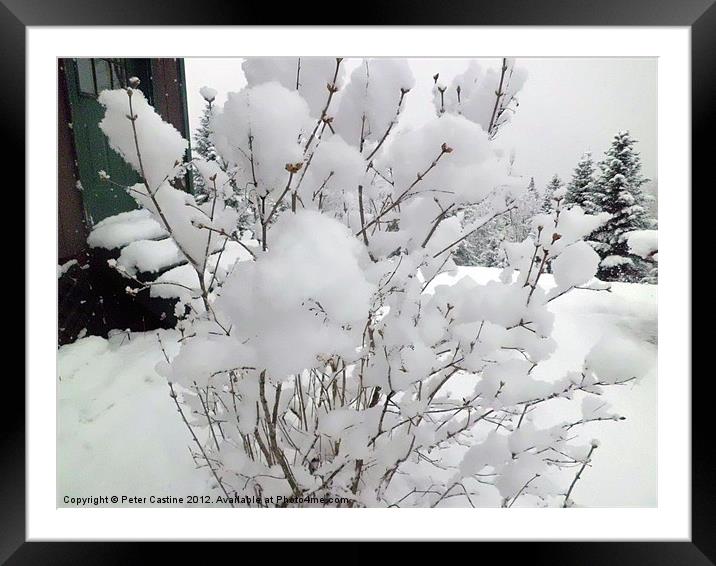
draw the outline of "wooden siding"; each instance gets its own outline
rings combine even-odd
[[[155,108],[164,119],[172,124],[186,138],[188,129],[185,119],[182,78],[180,71],[180,60],[172,58],[151,59],[151,70]]]

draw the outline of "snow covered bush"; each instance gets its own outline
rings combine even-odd
[[[101,125],[112,147],[141,174],[142,182],[127,190],[163,225],[191,266],[194,282],[187,282],[187,316],[178,324],[183,336],[179,353],[157,368],[168,379],[171,396],[191,436],[195,460],[228,505],[369,507],[374,506],[513,505],[570,506],[576,481],[592,460],[599,442],[579,435],[584,423],[619,419],[599,397],[604,387],[636,380],[645,369],[637,362],[621,369],[611,358],[615,346],[623,357],[625,344],[601,343],[578,368],[548,380],[537,377],[555,348],[549,304],[575,288],[604,289],[592,281],[600,258],[582,239],[604,223],[606,216],[590,216],[555,193],[553,209],[535,216],[526,239],[503,243],[508,264],[500,280],[481,285],[466,277],[451,285],[440,282],[454,269],[453,252],[469,235],[509,211],[528,183],[511,176],[492,139],[525,76],[510,61],[484,78],[471,66],[432,120],[415,132],[399,128],[401,112],[414,82],[406,60],[362,60],[346,78],[343,59],[259,59],[244,62],[248,85],[212,113],[213,144],[238,187],[249,187],[259,243],[249,260],[222,272],[211,268],[210,254],[235,238],[236,211],[227,204],[229,176],[209,160],[195,163],[211,191],[203,204],[171,186],[182,167],[185,144],[178,132],[159,118],[137,87],[103,93],[99,99],[107,110]],[[546,424],[535,418],[542,406],[574,402],[577,410]],[[491,198],[491,212],[463,223],[461,213]],[[550,265],[556,285],[545,287],[543,276]],[[455,396],[453,383],[466,385],[469,395]]]
[[[433,76],[433,104],[438,117],[446,113],[464,116],[477,123],[486,131],[490,139],[495,139],[502,126],[508,124],[519,103],[517,97],[528,75],[525,70],[516,66],[513,58],[503,58],[499,73],[493,69],[484,70],[477,61],[472,60],[465,71],[454,78],[449,86],[441,82],[439,73]],[[477,219],[485,217],[504,208],[505,196],[512,202],[506,215],[500,214],[491,222],[470,233],[455,249],[454,258],[457,265],[477,265],[504,268],[506,259],[505,252],[501,245],[503,241],[521,241],[528,235],[532,217],[537,210],[537,193],[532,179],[525,190],[520,190],[515,194],[505,194],[503,187],[498,187],[492,197],[483,199],[465,208],[460,215],[463,226],[470,225]],[[507,159],[506,169],[511,175],[515,158],[514,149]],[[497,150],[496,155],[502,157],[502,152]]]

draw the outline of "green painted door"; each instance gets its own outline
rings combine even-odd
[[[97,96],[102,90],[126,86],[127,77],[136,76],[141,80],[141,88],[151,104],[152,100],[149,59],[64,59],[72,117],[72,124],[83,200],[87,217],[92,225],[109,216],[138,208],[136,201],[121,188],[100,179],[97,172],[105,170],[115,182],[127,187],[139,181],[138,175],[109,146],[106,138],[98,126],[104,114],[103,108],[97,100]]]

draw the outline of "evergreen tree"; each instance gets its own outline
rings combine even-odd
[[[483,227],[476,231],[463,241],[456,252],[454,259],[458,265],[476,265],[490,267],[505,267],[507,258],[501,245],[502,241],[521,242],[531,234],[532,217],[540,211],[540,196],[536,189],[534,179],[532,177],[527,187],[514,201],[514,208],[507,214],[499,216]],[[494,204],[488,199],[482,203],[472,207],[466,211],[463,221],[466,225],[480,217],[486,216],[494,211]]]
[[[211,138],[212,132],[211,127],[212,107],[213,99],[207,101],[200,119],[200,124],[194,134],[194,142],[193,150],[197,155],[206,160],[212,160],[218,158]],[[206,184],[202,176],[197,173],[194,176],[194,182],[195,192],[199,194],[206,193]]]
[[[211,131],[212,103],[208,102],[204,109],[200,120],[200,124],[195,133],[195,147],[196,153],[206,160],[216,159],[217,154],[211,139],[212,129]]]
[[[510,237],[510,241],[520,242],[529,236],[531,231],[532,217],[540,211],[540,196],[536,188],[534,178],[532,177],[525,191],[515,201],[516,208],[510,212],[511,232]]]
[[[212,122],[214,108],[213,104],[217,94],[216,90],[207,86],[200,88],[200,93],[206,102],[200,121],[199,127],[194,131],[194,142],[192,150],[197,156],[207,161],[216,161],[221,169],[229,175],[233,195],[225,201],[239,212],[239,216],[237,228],[240,233],[251,229],[255,223],[254,212],[246,189],[240,190],[236,185],[233,179],[234,173],[216,151],[212,137],[213,133]],[[194,191],[198,199],[211,198],[209,188],[204,178],[195,167],[194,172]]]
[[[503,267],[507,266],[505,253],[500,243],[505,240],[509,230],[509,218],[503,214],[473,233],[460,244],[454,256],[454,260],[457,265],[494,267]],[[465,215],[464,222],[469,223],[485,214],[488,209],[479,205],[468,210]]]
[[[629,252],[626,237],[627,232],[648,228],[649,224],[646,213],[644,196],[640,187],[648,180],[641,175],[641,161],[638,152],[633,148],[637,141],[631,137],[628,131],[621,131],[614,136],[611,144],[599,166],[600,170],[597,191],[599,209],[612,215],[610,219],[590,237],[595,241],[594,247],[602,258],[598,275],[600,279],[608,281],[616,280],[637,282],[642,279],[647,270],[647,266],[643,260]]]
[[[563,182],[557,174],[555,174],[547,185],[543,196],[542,211],[548,213],[554,209],[555,205],[553,199],[554,193],[563,187]]]
[[[571,180],[567,187],[568,189],[565,199],[566,205],[578,205],[588,214],[596,214],[601,211],[597,203],[598,197],[597,192],[598,188],[595,178],[595,165],[590,152],[586,152],[579,161],[575,169]]]

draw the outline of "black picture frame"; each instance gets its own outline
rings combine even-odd
[[[711,132],[715,132],[712,106],[716,99],[716,0],[538,0],[528,3],[517,0],[454,0],[448,3],[435,0],[392,0],[372,7],[363,2],[351,25],[482,25],[639,26],[690,26],[692,45],[692,186],[707,189],[714,184]],[[14,186],[25,186],[23,173],[26,108],[25,103],[25,35],[27,26],[90,25],[262,25],[341,25],[338,6],[316,1],[297,11],[283,4],[202,1],[200,7],[187,0],[125,0],[110,2],[99,0],[0,0],[0,78],[5,138],[14,141],[5,148],[6,163],[14,163],[13,172],[19,174]],[[488,543],[512,545],[505,557],[513,563],[592,564],[706,565],[716,563],[716,494],[713,459],[711,374],[703,373],[692,380],[692,536],[690,542],[572,542]],[[0,486],[0,562],[11,564],[145,563],[154,543],[118,543],[25,542],[25,404],[3,402],[5,418],[0,439],[3,464]],[[206,548],[186,544],[160,550],[164,561],[173,561],[175,552],[182,563],[190,559],[207,560]],[[23,381],[6,374],[3,388],[5,399],[24,399]],[[334,554],[358,562],[361,552]],[[250,551],[235,558],[250,557]],[[313,558],[333,556],[330,552]]]

